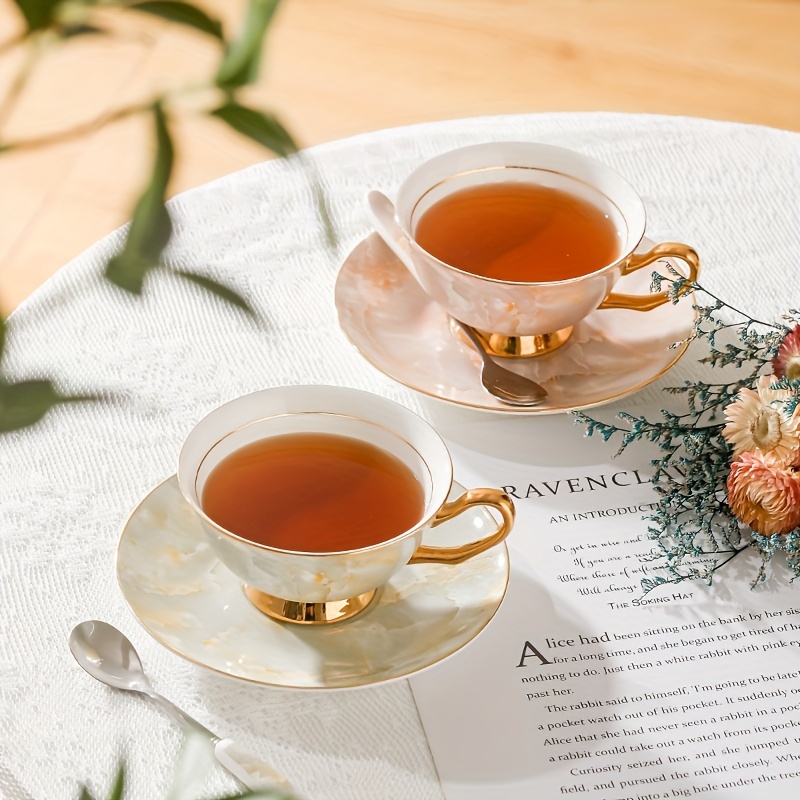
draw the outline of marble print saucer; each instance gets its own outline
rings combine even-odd
[[[569,341],[551,354],[527,359],[501,359],[502,365],[532,378],[547,388],[548,396],[541,405],[529,408],[508,406],[485,392],[480,381],[480,359],[477,353],[451,329],[448,315],[425,294],[403,264],[392,253],[376,232],[363,239],[346,258],[338,275],[334,295],[341,330],[369,363],[391,378],[422,394],[470,408],[517,414],[548,414],[588,408],[630,395],[660,377],[684,354],[696,314],[690,295],[676,304],[668,303],[651,311],[611,310],[596,311],[576,325]],[[647,294],[653,272],[665,269],[661,261],[617,281],[615,292]],[[649,249],[653,244],[644,239],[640,249]]]
[[[123,595],[141,624],[159,643],[192,662],[230,676],[269,686],[305,689],[333,689],[371,685],[405,677],[441,661],[472,641],[493,618],[505,594],[509,576],[508,552],[504,542],[460,565],[418,565],[403,567],[379,593],[378,598],[366,611],[350,620],[319,629],[276,622],[260,612],[246,599],[240,581],[214,556],[203,535],[197,517],[181,496],[175,475],[156,487],[133,512],[122,532],[117,551],[117,576]],[[487,511],[477,507],[425,533],[425,543],[453,545],[480,538],[497,525]],[[465,489],[455,483],[450,496],[462,494]]]

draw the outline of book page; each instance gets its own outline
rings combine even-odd
[[[466,486],[504,486],[516,501],[517,521],[508,541],[512,571],[506,598],[488,628],[460,653],[410,680],[447,800],[521,800],[578,797],[616,800],[689,797],[796,799],[800,794],[800,596],[777,558],[766,583],[749,588],[761,562],[758,554],[745,551],[716,573],[712,587],[698,582],[667,583],[644,595],[639,581],[651,571],[643,558],[652,548],[644,517],[657,499],[649,479],[651,450],[633,448],[614,460],[615,444],[585,438],[569,418],[517,420],[509,428],[496,421],[458,428],[458,442],[449,437],[457,480]],[[487,445],[480,450],[457,443],[466,440]]]

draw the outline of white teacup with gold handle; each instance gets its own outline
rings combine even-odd
[[[666,291],[633,296],[612,291],[620,278],[666,257],[684,261],[689,284],[697,279],[701,267],[694,248],[675,242],[661,243],[643,253],[636,252],[645,234],[646,218],[643,200],[627,180],[599,161],[565,148],[531,142],[491,142],[448,151],[421,164],[399,186],[395,203],[376,190],[369,194],[369,210],[378,233],[411,270],[424,291],[454,318],[476,330],[490,353],[501,356],[530,356],[548,353],[566,342],[575,324],[598,309],[627,309],[646,312],[671,300]]]
[[[432,562],[456,565],[504,541],[514,523],[514,505],[506,493],[497,488],[476,488],[448,501],[453,483],[452,461],[445,442],[426,421],[401,405],[372,393],[334,386],[287,386],[257,392],[226,403],[199,421],[186,438],[179,457],[178,479],[182,494],[201,521],[204,532],[219,559],[242,580],[248,598],[263,612],[280,620],[318,625],[343,620],[364,610],[376,596],[376,591],[405,565]],[[437,547],[424,544],[425,532],[478,504],[496,510],[498,527],[479,540],[455,547]]]

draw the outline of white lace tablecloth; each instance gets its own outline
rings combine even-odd
[[[132,638],[156,687],[213,730],[242,742],[284,772],[310,800],[441,800],[441,791],[407,682],[338,692],[294,692],[241,683],[203,670],[164,650],[143,631],[124,602],[115,578],[115,550],[121,527],[139,499],[174,470],[180,443],[195,421],[228,399],[265,387],[295,383],[338,383],[378,392],[425,413],[422,400],[365,363],[338,328],[332,293],[340,259],[370,230],[363,199],[371,187],[392,193],[411,168],[443,150],[486,140],[538,140],[566,146],[598,158],[627,177],[643,196],[649,215],[648,236],[691,243],[703,258],[702,284],[766,320],[800,304],[800,135],[765,128],[673,117],[588,113],[498,117],[434,123],[364,135],[311,149],[341,237],[339,255],[326,252],[304,175],[286,162],[265,162],[177,197],[171,204],[177,234],[168,256],[174,266],[205,273],[237,287],[263,314],[259,326],[194,286],[162,274],[149,281],[143,299],[133,300],[100,278],[103,263],[121,242],[117,231],[66,266],[13,315],[5,367],[14,378],[55,375],[66,392],[101,392],[102,401],[57,408],[37,427],[0,438],[0,797],[16,800],[76,798],[78,782],[89,781],[99,794],[107,790],[120,752],[128,757],[132,797],[156,800],[166,794],[181,738],[176,726],[144,699],[107,689],[82,672],[66,647],[70,629],[83,619],[100,618],[117,625]],[[208,795],[234,789],[235,783],[217,768],[205,783]],[[622,405],[647,403],[663,380]],[[529,419],[531,430],[548,419]]]

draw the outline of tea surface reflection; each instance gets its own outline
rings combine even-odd
[[[202,508],[210,518],[230,532],[259,544],[291,551],[315,553],[345,551],[369,546],[389,540],[411,528],[420,520],[424,507],[424,492],[413,471],[394,456],[368,442],[351,437],[326,433],[293,433],[261,439],[239,448],[222,460],[209,474],[202,495]]]
[[[563,189],[534,183],[508,181],[462,188],[440,199],[423,213],[414,231],[417,244],[440,261],[465,271],[496,280],[519,282],[542,282],[566,280],[593,272],[615,261],[619,256],[620,244],[615,225],[602,206]]]

